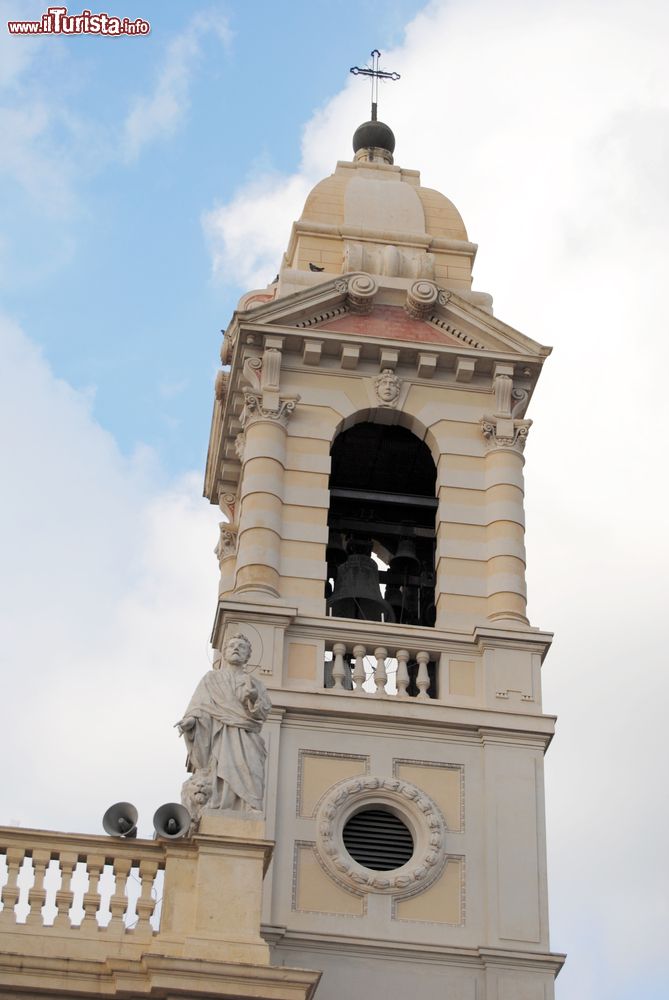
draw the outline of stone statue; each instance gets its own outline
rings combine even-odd
[[[246,673],[244,668],[251,655],[251,644],[246,636],[237,633],[226,640],[220,659],[199,683],[183,718],[176,724],[187,745],[187,769],[193,776],[184,785],[182,800],[191,813],[200,813],[205,806],[209,810],[263,811],[266,747],[259,732],[272,707],[263,684]]]

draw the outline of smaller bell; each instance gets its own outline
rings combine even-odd
[[[326,549],[326,561],[328,565],[339,566],[346,561],[347,554],[342,533],[331,529],[329,532],[328,541]]]
[[[421,565],[417,557],[414,543],[411,539],[405,538],[400,541],[395,555],[392,559],[389,565],[389,570],[393,573],[418,575],[420,573]]]
[[[397,622],[400,622],[403,603],[402,591],[400,587],[387,583],[385,593],[385,599],[392,608]]]

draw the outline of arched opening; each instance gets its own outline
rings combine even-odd
[[[381,620],[414,625],[433,626],[435,621],[435,559],[436,467],[426,444],[405,427],[362,421],[341,432],[335,440],[331,450],[330,496],[326,594],[328,613],[338,617]]]

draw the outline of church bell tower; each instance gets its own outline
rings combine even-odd
[[[265,801],[267,834],[277,845],[264,886],[263,936],[272,949],[272,964],[323,970],[318,999],[405,997],[420,1000],[550,1000],[563,957],[549,951],[543,761],[556,721],[541,708],[541,667],[552,636],[529,623],[526,613],[523,464],[531,421],[524,416],[549,350],[494,317],[491,297],[470,287],[476,250],[454,205],[439,192],[421,186],[419,172],[393,164],[394,136],[388,125],[372,120],[355,131],[353,161],[342,162],[310,192],[273,285],[244,295],[223,338],[204,490],[224,513],[217,550],[221,573],[213,642],[219,650],[231,629],[252,642],[251,668],[268,690],[273,707],[263,732],[268,749]]]

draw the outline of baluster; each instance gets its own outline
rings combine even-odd
[[[334,662],[332,672],[333,682],[333,690],[344,690],[344,686],[343,682],[346,677],[346,670],[344,658],[346,651],[346,644],[338,642],[333,645]]]
[[[141,859],[139,865],[139,876],[141,883],[141,892],[136,904],[137,920],[136,929],[140,932],[151,932],[150,920],[156,905],[156,901],[152,895],[153,886],[159,864],[158,860],[148,859]]]
[[[374,655],[376,659],[376,668],[374,678],[376,686],[376,696],[382,696],[385,692],[385,686],[387,682],[387,675],[385,661],[388,654],[386,648],[382,647],[377,647],[374,651]]]
[[[92,929],[95,923],[97,926],[96,916],[100,906],[99,884],[106,859],[100,855],[91,855],[86,860],[86,866],[88,878],[88,887],[83,896],[82,903],[84,914],[81,925],[86,925],[88,929]]]
[[[14,924],[16,920],[14,908],[19,899],[20,891],[17,881],[23,860],[25,856],[25,849],[16,847],[7,847],[6,851],[7,875],[7,881],[2,890],[2,900],[4,907],[0,915],[0,924]]]
[[[430,680],[427,665],[430,660],[430,655],[426,652],[418,652],[416,658],[419,666],[416,683],[419,691],[416,699],[425,700],[429,700],[428,690],[430,686]]]
[[[36,849],[32,853],[32,860],[34,880],[28,894],[28,900],[29,910],[26,922],[27,925],[42,925],[42,909],[46,900],[46,891],[44,887],[44,878],[51,856],[49,851]]]
[[[55,902],[58,911],[54,921],[54,926],[63,928],[71,926],[69,913],[74,901],[74,891],[72,887],[72,882],[78,859],[76,853],[61,852],[59,857],[60,879],[60,885],[56,892]]]
[[[404,649],[399,649],[396,654],[398,665],[396,681],[397,685],[397,697],[408,697],[407,688],[410,681],[407,664],[410,657],[410,652]]]
[[[366,678],[364,666],[364,660],[366,653],[366,646],[358,644],[353,647],[353,655],[355,659],[355,665],[352,675],[352,679],[355,685],[354,689],[354,693],[358,695],[364,694],[363,686]]]
[[[118,930],[124,930],[124,917],[127,909],[128,901],[126,894],[126,886],[132,865],[131,860],[124,858],[117,858],[112,861],[115,881],[114,892],[110,898],[109,905],[111,916],[109,927]]]

